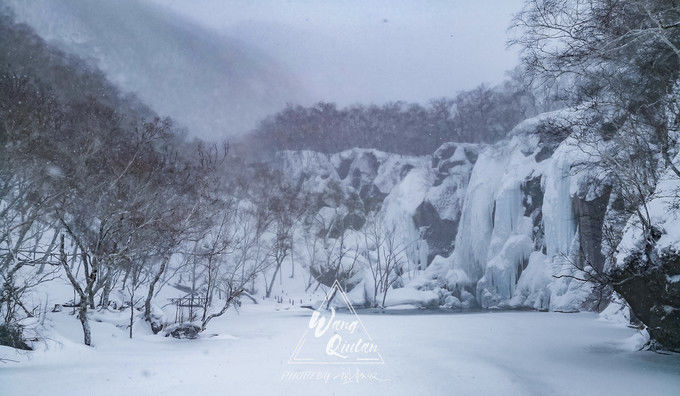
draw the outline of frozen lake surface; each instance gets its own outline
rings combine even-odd
[[[133,340],[126,338],[125,330],[106,322],[93,323],[94,349],[80,345],[80,328],[76,319],[64,312],[50,316],[55,328],[46,349],[17,356],[7,348],[1,349],[2,356],[19,361],[0,364],[0,395],[191,395],[224,395],[228,394],[261,395],[349,394],[354,395],[462,395],[485,394],[540,395],[587,395],[622,394],[677,395],[680,390],[680,356],[632,351],[631,342],[637,331],[600,320],[595,313],[572,314],[525,312],[407,315],[360,314],[363,323],[380,349],[385,364],[354,366],[292,365],[287,361],[309,322],[311,311],[275,311],[265,306],[248,306],[238,314],[234,312],[211,323],[205,336],[197,340],[178,340],[138,333]]]

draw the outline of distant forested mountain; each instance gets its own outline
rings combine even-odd
[[[491,143],[500,139],[522,120],[554,107],[556,100],[548,93],[539,91],[514,71],[505,82],[497,86],[491,87],[483,84],[471,90],[462,92],[452,98],[439,98],[426,105],[401,102],[394,102],[382,105],[356,105],[340,108],[334,103],[321,102],[311,107],[290,105],[280,112],[263,120],[256,129],[241,142],[252,148],[278,150],[310,150],[332,153],[355,147],[372,148],[395,153],[419,155],[431,153],[443,143],[448,141],[479,143]]]

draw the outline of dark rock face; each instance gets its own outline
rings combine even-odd
[[[437,169],[437,178],[435,181],[434,186],[437,186],[441,184],[445,178],[449,176],[451,169],[457,166],[465,165],[466,161],[462,160],[448,160],[441,163]]]
[[[346,229],[351,229],[357,231],[361,229],[365,223],[365,218],[359,213],[354,212],[346,215],[343,220],[343,224]]]
[[[162,323],[158,321],[152,320],[150,323],[151,329],[154,334],[158,334],[162,329],[163,328],[163,324]]]
[[[439,186],[448,175],[451,167],[444,163],[456,152],[457,146],[455,143],[446,143],[436,150],[432,157],[431,162],[432,168],[436,170],[437,174],[434,186]]]
[[[469,147],[465,147],[464,150],[465,155],[468,161],[473,164],[476,163],[479,154],[477,149],[474,149]]]
[[[599,272],[601,272],[604,266],[605,258],[602,252],[602,228],[612,188],[608,187],[604,191],[602,195],[592,200],[588,201],[578,196],[572,197],[572,204],[574,215],[578,225],[579,241],[580,249],[579,254],[579,258],[582,263],[589,265]]]
[[[451,158],[459,147],[460,146],[453,142],[444,144],[432,155],[432,166],[436,171],[436,178],[434,182],[434,186],[439,186],[450,174],[452,169],[468,163],[473,164],[475,163],[478,157],[478,149],[471,147],[463,147],[463,153],[465,158],[459,157],[455,160]]]
[[[555,148],[550,146],[543,146],[539,152],[535,155],[535,161],[538,163],[544,161],[544,160],[549,158],[553,155]]]
[[[200,326],[192,323],[184,323],[178,324],[169,327],[166,331],[165,337],[171,337],[179,339],[196,339],[198,336],[201,330]]]
[[[542,217],[542,209],[544,193],[541,187],[541,176],[536,176],[536,177],[525,180],[520,187],[523,194],[523,199],[522,203],[524,208],[524,216],[531,218],[533,227],[532,234],[532,239],[534,242],[534,249],[538,251],[544,250],[544,231]]]
[[[358,190],[365,182],[374,180],[377,175],[380,164],[374,153],[370,152],[363,152],[353,161],[354,169],[351,173],[350,185]]]
[[[376,175],[380,165],[378,160],[375,154],[371,152],[366,152],[362,154],[361,159],[367,163],[370,169],[371,174],[374,176]]]
[[[440,162],[451,157],[455,152],[458,146],[454,142],[450,142],[444,144],[434,152],[432,159],[432,168],[436,168]]]
[[[429,265],[436,255],[448,256],[453,251],[455,239],[458,227],[458,221],[445,219],[441,219],[436,209],[431,203],[424,201],[418,207],[413,217],[413,221],[417,228],[421,229],[421,236],[426,242],[428,246],[428,251],[427,264]]]
[[[351,290],[362,280],[354,276],[356,273],[356,269],[348,270],[344,268],[339,268],[337,271],[335,267],[312,266],[309,271],[315,279],[320,283],[328,287],[332,287],[333,283],[337,280],[344,289]]]
[[[564,125],[558,121],[550,119],[544,119],[535,127],[534,132],[539,138],[539,143],[550,150],[554,151],[555,148],[572,133],[572,128],[568,124]]]
[[[348,176],[351,164],[352,164],[352,160],[351,158],[347,158],[342,160],[337,169],[338,176],[343,180]]]
[[[337,216],[335,220],[328,231],[328,236],[331,238],[339,238],[346,230],[351,229],[357,231],[361,229],[365,223],[366,220],[363,214],[358,212],[350,212],[341,218]]]
[[[407,164],[408,165],[404,165],[400,171],[400,179],[403,180],[404,178],[414,167],[413,165]]]
[[[333,238],[339,238],[346,230],[346,228],[343,219],[340,219],[340,221],[335,221],[339,219],[337,215],[331,225],[327,231],[327,233],[328,237]]]
[[[165,323],[162,311],[159,308],[151,306],[153,307],[150,317],[148,319],[151,329],[154,334],[158,334],[163,328],[166,323]],[[192,289],[187,289],[190,291]]]
[[[375,184],[371,184],[362,186],[359,193],[359,196],[363,202],[365,211],[370,212],[374,211],[379,209],[388,194],[381,192]]]
[[[362,179],[362,175],[360,170],[357,168],[352,172],[351,181],[351,186],[357,189],[361,186]]]
[[[667,247],[659,251],[655,245],[662,233],[658,232],[653,232],[646,239],[638,250],[626,257],[622,267],[618,267],[611,271],[612,286],[628,303],[635,317],[646,325],[651,338],[664,349],[680,352],[680,252]]]

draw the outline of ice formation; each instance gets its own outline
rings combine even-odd
[[[438,305],[451,308],[529,308],[543,310],[573,311],[582,308],[591,290],[589,286],[572,278],[577,263],[594,256],[601,261],[601,221],[585,212],[604,212],[608,204],[609,190],[593,188],[583,173],[574,171],[575,164],[586,157],[569,136],[568,124],[574,115],[573,109],[540,115],[521,123],[502,141],[493,145],[446,143],[430,156],[412,157],[365,149],[351,149],[334,155],[305,151],[286,151],[278,153],[274,164],[290,177],[302,178],[307,191],[321,192],[331,182],[339,184],[346,193],[355,193],[378,210],[388,227],[396,231],[406,249],[406,268],[390,302],[404,302],[400,295],[421,296],[420,306],[433,305],[432,295],[398,290],[402,288],[434,292],[439,298]],[[366,278],[350,294],[357,303],[365,303],[370,283]]]

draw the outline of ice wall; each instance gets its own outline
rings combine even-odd
[[[525,135],[518,135],[487,149],[481,155],[474,168],[465,197],[460,226],[456,240],[456,246],[451,260],[454,270],[452,279],[447,279],[450,287],[467,289],[476,300],[475,302],[483,307],[495,306],[511,298],[520,273],[526,266],[534,244],[532,240],[533,230],[532,220],[530,216],[525,215],[523,184],[544,167],[535,161],[533,148],[537,146],[537,138]],[[466,274],[465,284],[460,284],[459,276],[455,272],[462,272]]]
[[[575,171],[575,164],[583,161],[584,155],[570,138],[548,140],[543,136],[554,136],[549,128],[561,129],[560,124],[567,124],[573,113],[568,111],[545,114],[522,123],[510,133],[509,138],[484,150],[475,164],[464,199],[460,224],[451,256],[435,259],[436,268],[432,268],[433,276],[444,280],[443,285],[464,303],[489,308],[513,308],[526,307],[545,310],[578,310],[590,293],[590,287],[571,278],[587,250],[587,255],[595,256],[601,246],[599,241],[585,240],[584,234],[591,239],[601,238],[601,220],[576,216],[575,202],[587,210],[604,205],[605,210],[609,190],[594,191],[586,186],[587,178]],[[579,232],[579,227],[587,227],[591,232],[585,233]]]
[[[571,162],[569,154],[574,152],[566,144],[559,147],[550,160],[549,165],[544,173],[545,189],[542,211],[545,234],[545,246],[548,258],[568,253],[571,244],[575,233],[575,222],[572,208],[571,187]]]
[[[406,266],[399,287],[437,291],[442,306],[460,308],[530,308],[544,310],[574,311],[582,308],[591,291],[590,287],[570,277],[577,274],[575,264],[601,259],[601,233],[602,219],[608,206],[609,189],[592,186],[607,183],[591,183],[590,175],[575,171],[575,164],[582,164],[586,157],[564,130],[564,125],[572,124],[573,111],[562,111],[542,115],[519,124],[504,141],[488,146],[451,143],[444,144],[431,156],[411,157],[364,149],[354,149],[331,155],[305,151],[287,151],[278,154],[275,163],[288,176],[303,179],[307,191],[320,192],[331,183],[337,183],[346,194],[356,194],[374,211],[379,211],[387,226],[395,230],[406,249]]]

